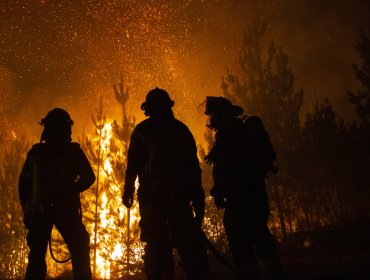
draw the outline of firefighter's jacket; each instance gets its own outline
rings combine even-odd
[[[182,196],[196,204],[203,204],[198,206],[204,207],[204,192],[201,183],[201,171],[197,154],[196,143],[190,131],[185,124],[176,119],[172,116],[161,119],[148,118],[137,125],[132,134],[128,154],[128,163],[126,172],[125,187],[125,193],[129,193],[133,194],[135,190],[135,182],[137,175],[139,179],[138,197],[146,197],[168,195]]]
[[[230,199],[243,197],[245,202],[250,201],[257,204],[260,203],[257,197],[261,197],[265,205],[266,197],[264,183],[264,176],[261,175],[259,160],[260,155],[252,137],[245,125],[240,119],[235,118],[221,128],[216,132],[214,145],[212,149],[213,172],[214,186],[211,191],[212,196],[221,195]]]
[[[20,175],[19,182],[19,197],[24,211],[30,208],[42,208],[48,205],[58,205],[62,207],[79,206],[79,193],[89,188],[95,182],[95,176],[92,168],[86,156],[78,143],[70,142],[56,142],[48,143],[35,144],[29,151]]]

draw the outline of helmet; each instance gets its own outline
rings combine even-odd
[[[142,103],[141,108],[144,111],[145,115],[149,116],[153,114],[154,113],[159,113],[163,111],[167,111],[173,107],[174,103],[174,101],[170,99],[169,94],[163,89],[156,87],[147,93],[145,102]]]
[[[61,126],[65,125],[72,126],[74,122],[73,121],[67,111],[64,110],[60,108],[55,108],[50,111],[47,114],[40,122],[39,124],[43,126]]]
[[[205,107],[205,109],[204,114],[210,116],[210,115],[219,114],[224,115],[224,114],[232,116],[239,116],[243,113],[243,109],[240,106],[234,105],[227,99],[223,97],[206,96]]]

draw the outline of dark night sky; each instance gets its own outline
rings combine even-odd
[[[0,0],[0,91],[1,135],[9,135],[13,129],[17,134],[27,131],[34,139],[41,132],[36,123],[50,109],[56,106],[66,108],[78,124],[75,129],[80,130],[82,125],[89,126],[90,114],[94,112],[99,96],[103,95],[107,113],[114,117],[119,113],[118,103],[113,103],[112,83],[119,80],[119,72],[123,73],[132,93],[128,110],[142,119],[142,114],[137,110],[147,91],[154,86],[166,88],[176,101],[176,114],[194,130],[199,131],[202,123],[195,121],[196,107],[207,95],[221,95],[220,81],[227,68],[236,69],[237,52],[242,40],[242,31],[251,19],[258,14],[262,14],[270,25],[269,36],[289,55],[290,65],[296,78],[295,89],[303,88],[305,95],[305,110],[309,109],[313,99],[329,97],[339,113],[347,118],[353,117],[353,109],[346,100],[346,90],[360,87],[354,77],[351,64],[359,59],[353,47],[360,26],[370,31],[370,2],[363,0],[297,0],[253,1],[241,0],[165,1],[161,0],[141,1],[65,1],[31,0],[17,1]]]

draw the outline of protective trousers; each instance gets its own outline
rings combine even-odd
[[[141,233],[141,240],[146,243],[145,249],[144,262],[145,271],[148,280],[173,279],[174,275],[173,248],[176,248],[181,258],[181,264],[184,270],[187,279],[197,280],[201,272],[207,264],[206,249],[202,238],[196,225],[192,211],[189,205],[174,207],[169,210],[164,203],[158,203],[152,200],[146,201],[141,201],[140,206],[141,222],[140,220]]]
[[[267,223],[269,215],[269,211],[267,202],[267,198],[264,193],[258,191],[258,193],[254,193],[254,200],[249,202],[245,201],[246,196],[241,195],[232,197],[228,202],[225,209],[223,221],[230,251],[232,256],[233,261],[236,267],[236,279],[261,279],[260,275],[264,275],[262,279],[280,280],[284,278],[283,271],[278,256],[275,241],[268,228]]]
[[[55,225],[65,242],[71,255],[74,280],[88,280],[92,279],[92,275],[90,266],[89,245],[89,236],[82,222],[77,209],[48,209],[47,213],[33,221],[28,227],[29,231],[27,237],[27,243],[30,249],[25,279],[28,280],[43,280],[46,276],[47,268],[45,258],[48,242],[49,241],[53,225]]]

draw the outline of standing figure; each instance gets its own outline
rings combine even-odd
[[[268,136],[260,119],[256,116],[241,118],[243,111],[241,107],[232,104],[228,99],[221,97],[207,97],[205,104],[206,106],[204,114],[210,117],[207,126],[216,132],[214,145],[210,152],[205,158],[207,162],[213,165],[213,173],[214,185],[211,191],[215,205],[219,209],[225,209],[223,221],[229,247],[236,270],[236,279],[260,279],[261,274],[259,270],[264,274],[263,279],[284,279],[277,254],[275,243],[267,225],[270,212],[265,187],[265,179],[268,173],[276,171],[273,165],[276,155],[273,149]]]
[[[146,101],[140,106],[148,118],[137,125],[132,134],[128,154],[128,160],[123,197],[123,203],[128,209],[132,206],[135,189],[135,181],[138,175],[139,183],[137,193],[141,219],[139,224],[141,229],[141,241],[145,242],[144,267],[147,279],[174,279],[173,248],[176,248],[181,258],[182,267],[188,279],[194,280],[198,279],[200,272],[206,265],[206,249],[200,232],[202,221],[204,217],[205,197],[201,182],[201,170],[199,166],[195,141],[187,126],[175,118],[171,108],[175,105],[165,90],[156,87],[147,94]]]
[[[79,194],[90,187],[95,182],[95,175],[89,162],[79,144],[71,141],[71,129],[73,122],[66,111],[59,108],[54,108],[39,123],[44,127],[41,137],[41,141],[30,149],[20,175],[19,182],[19,194],[24,216],[24,224],[28,230],[27,243],[30,249],[25,279],[30,280],[45,279],[47,270],[45,258],[48,243],[51,238],[52,228],[54,224],[66,243],[71,256],[74,279],[83,280],[91,279],[90,259],[89,254],[89,235],[83,224],[80,209],[80,199]]]

